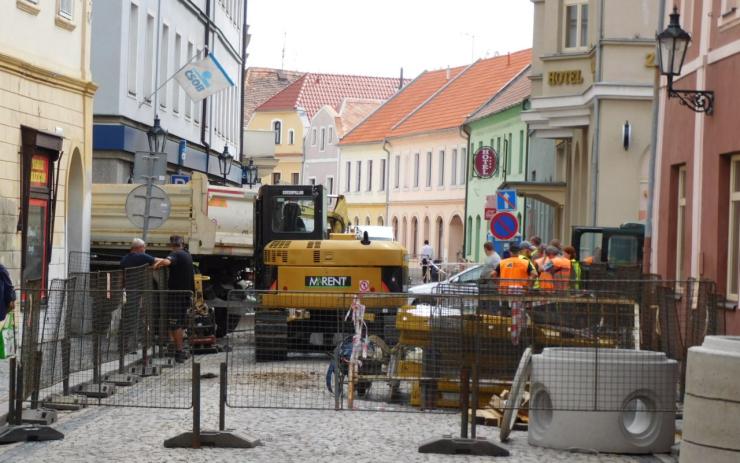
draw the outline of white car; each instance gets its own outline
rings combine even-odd
[[[422,296],[423,295],[431,295],[435,293],[435,288],[440,285],[464,285],[473,287],[477,289],[477,285],[484,267],[483,265],[479,264],[470,267],[456,274],[445,280],[438,282],[433,282],[414,286],[408,289],[408,293],[410,294]],[[418,297],[413,297],[412,301],[416,301]]]

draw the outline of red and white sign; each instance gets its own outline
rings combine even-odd
[[[369,292],[370,290],[370,284],[369,280],[360,280],[359,283],[359,291],[364,293],[365,292]]]
[[[495,239],[503,241],[511,240],[517,234],[519,225],[517,217],[513,214],[509,212],[498,212],[492,217],[490,224],[490,229],[491,233]]]
[[[491,147],[484,146],[477,150],[474,157],[474,168],[476,175],[482,178],[491,178],[497,170],[498,164],[497,152]]]
[[[486,220],[490,220],[493,218],[497,211],[497,209],[488,207],[487,206],[484,210],[484,219]]]

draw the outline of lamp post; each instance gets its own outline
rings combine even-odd
[[[680,75],[689,43],[691,39],[691,35],[680,27],[678,10],[675,6],[671,15],[668,27],[656,36],[658,42],[657,53],[661,74],[667,77],[668,83],[668,96],[679,98],[681,104],[688,107],[696,112],[703,112],[709,115],[713,113],[714,92],[702,90],[681,90],[673,88],[673,78]]]
[[[229,175],[232,165],[233,157],[228,150],[228,146],[224,145],[224,151],[218,155],[220,171],[223,177],[223,184],[227,186],[227,176]]]
[[[252,158],[250,158],[247,166],[243,166],[242,179],[242,183],[248,185],[250,189],[256,184],[261,180],[257,177],[258,173],[257,165],[256,167]]]
[[[167,133],[161,126],[159,117],[155,115],[153,126],[147,132],[147,137],[149,148],[149,156],[146,157],[147,167],[146,186],[147,184],[143,222],[142,238],[146,243],[149,227],[149,223],[151,210],[152,188],[154,181],[154,164],[157,158],[157,155],[164,152],[164,147],[166,143]]]

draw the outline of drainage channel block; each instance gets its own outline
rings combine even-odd
[[[135,384],[139,382],[140,378],[139,376],[134,374],[128,373],[110,373],[103,376],[103,382],[116,384],[114,385],[119,386],[130,386]]]
[[[56,410],[54,410],[39,408],[41,409],[24,409],[22,412],[22,422],[26,424],[34,424],[47,426],[56,422],[58,418]]]
[[[87,407],[88,403],[88,399],[87,396],[81,395],[70,395],[56,394],[48,397],[41,403],[43,407],[56,410],[72,411],[76,411]]]
[[[84,395],[88,397],[97,398],[106,398],[110,396],[115,393],[115,385],[110,383],[101,383],[97,384],[91,383],[83,384],[76,387],[73,390],[74,393]]]
[[[135,375],[139,377],[157,376],[161,374],[161,368],[158,366],[134,366],[129,369],[129,374]]]

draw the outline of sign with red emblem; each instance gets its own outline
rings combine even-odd
[[[489,178],[493,176],[498,167],[497,151],[491,147],[484,146],[477,150],[474,157],[474,169],[477,176],[483,178]]]

